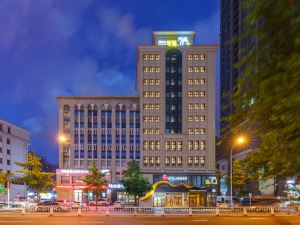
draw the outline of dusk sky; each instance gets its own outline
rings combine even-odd
[[[126,0],[120,1],[112,0],[0,0],[0,118],[24,128],[32,132],[30,150],[34,150],[52,162],[58,162],[58,146],[56,142],[58,115],[56,96],[62,96],[135,95],[136,55],[138,44],[151,44],[152,30],[192,30],[196,32],[196,39],[195,44],[219,44],[219,0]],[[219,91],[219,53],[217,59],[217,96]]]

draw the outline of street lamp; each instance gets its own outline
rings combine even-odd
[[[241,146],[245,144],[247,142],[245,137],[243,136],[239,136],[235,138],[234,139],[233,144],[230,150],[230,192],[231,192],[230,196],[231,206],[233,205],[233,172],[232,153],[235,147],[237,146]]]

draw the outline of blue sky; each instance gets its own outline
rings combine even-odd
[[[189,0],[185,1],[175,0],[125,0],[121,1],[97,0],[1,0],[0,13],[0,118],[32,131],[30,149],[35,150],[52,162],[58,161],[58,148],[55,137],[57,133],[57,106],[56,97],[61,95],[65,96],[76,95],[135,95],[134,85],[136,62],[136,46],[140,44],[151,44],[152,30],[196,30],[196,44],[219,44],[219,0]],[[217,83],[217,93],[219,88]],[[217,59],[219,66],[219,57]]]

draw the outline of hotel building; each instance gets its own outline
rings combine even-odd
[[[80,177],[80,172],[85,173],[88,166],[95,160],[100,169],[109,170],[111,187],[120,187],[119,182],[122,177],[122,172],[126,167],[126,163],[131,159],[139,160],[143,174],[157,187],[153,195],[149,196],[140,203],[149,206],[183,206],[192,205],[196,206],[213,204],[216,178],[215,173],[215,61],[217,45],[193,45],[195,32],[153,32],[153,43],[149,45],[138,46],[136,82],[137,97],[58,97],[59,109],[59,132],[68,136],[68,142],[60,145],[60,156],[58,181],[58,194],[60,198],[60,187],[77,187],[74,182]],[[180,185],[173,188],[169,185]],[[66,188],[65,197],[69,194]]]

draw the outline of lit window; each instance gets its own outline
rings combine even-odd
[[[149,116],[149,122],[154,122],[154,117],[153,116]]]
[[[193,122],[193,116],[188,116],[188,120],[189,122]]]
[[[155,107],[156,110],[159,110],[160,109],[160,105],[158,104],[156,104]]]
[[[160,164],[160,157],[156,156],[155,158],[155,162],[156,164]]]
[[[149,56],[149,60],[154,60],[154,54],[150,54]]]
[[[200,56],[199,58],[199,54],[195,54],[194,57],[195,60],[199,60]]]
[[[175,80],[171,80],[171,84],[172,86],[176,85],[176,81]]]
[[[205,60],[205,55],[204,54],[200,54],[200,60]]]
[[[154,150],[154,141],[149,141],[149,150]]]
[[[148,92],[144,91],[143,93],[143,97],[147,98],[148,96]]]
[[[188,79],[188,84],[191,85],[193,84],[193,79]]]
[[[175,98],[176,97],[176,93],[175,92],[171,92],[171,98]]]
[[[155,81],[155,85],[160,85],[160,79],[156,79]]]
[[[195,141],[194,144],[194,148],[195,150],[199,150],[199,141]]]
[[[144,110],[148,110],[148,104],[143,104],[143,108]]]
[[[146,62],[148,59],[148,54],[144,54],[143,57],[143,58]]]
[[[155,70],[156,73],[159,73],[160,71],[160,67],[156,67]]]
[[[154,109],[154,104],[149,104],[149,109],[152,110]]]
[[[193,72],[193,67],[188,67],[188,72]]]
[[[199,164],[199,156],[195,156],[194,161],[195,164]]]
[[[193,141],[188,141],[188,150],[193,150]]]
[[[160,143],[161,142],[157,141],[155,143],[155,150],[160,150]]]
[[[159,116],[155,116],[155,122],[160,122],[160,117]]]
[[[154,157],[152,156],[149,157],[149,162],[150,164],[154,164]]]
[[[193,104],[189,103],[188,105],[188,109],[191,110],[193,110],[194,106],[193,108]]]
[[[203,128],[201,128],[200,131],[201,134],[205,134],[205,129]]]
[[[193,158],[194,157],[190,156],[188,158],[188,164],[192,164],[193,162]]]
[[[205,97],[205,91],[201,91],[200,94],[201,97]]]
[[[189,128],[188,131],[189,134],[193,134],[193,129],[191,128]]]
[[[177,160],[178,165],[181,165],[182,163],[182,157],[178,157]]]
[[[195,103],[194,106],[195,109],[199,109],[199,103]]]
[[[143,150],[148,150],[148,143],[149,142],[145,141],[143,143]]]
[[[201,122],[204,122],[205,120],[205,116],[201,116],[200,119]]]
[[[160,134],[160,129],[156,129],[155,132],[155,134]]]
[[[195,79],[194,83],[195,85],[199,85],[199,79]]]
[[[148,67],[143,67],[143,72],[148,72]]]
[[[170,157],[166,157],[165,159],[165,163],[168,164],[170,164]]]
[[[201,141],[200,144],[200,148],[201,150],[205,150],[205,141]]]
[[[205,72],[205,67],[203,66],[200,67],[200,72]]]
[[[172,157],[171,160],[171,162],[174,166],[176,163],[176,157]]]
[[[152,128],[149,129],[149,134],[152,135],[154,134],[154,129]]]
[[[144,122],[148,122],[148,116],[144,116],[143,119]]]
[[[154,67],[149,67],[149,72],[152,73],[154,72]]]
[[[152,79],[149,80],[149,85],[154,85],[154,80]]]
[[[194,119],[195,122],[199,122],[200,121],[199,116],[195,116]]]
[[[158,98],[160,97],[160,92],[155,92],[155,97]]]
[[[183,142],[179,141],[177,143],[177,149],[178,151],[182,151],[182,143]]]
[[[200,68],[201,67],[198,66],[194,67],[194,72],[200,72]]]
[[[205,158],[206,157],[202,156],[200,158],[200,164],[203,165],[205,164]]]
[[[176,110],[176,105],[171,105],[171,110]]]
[[[171,121],[173,124],[176,120],[174,116],[171,117]]]
[[[195,134],[199,134],[200,133],[200,129],[199,128],[195,128]]]
[[[143,162],[144,164],[148,164],[148,157],[144,156],[143,158]]]
[[[158,61],[160,60],[160,55],[158,54],[155,55],[155,60]]]
[[[148,85],[148,80],[146,79],[144,79],[143,82],[144,85]]]
[[[193,92],[191,91],[188,92],[188,97],[193,97]]]
[[[154,92],[152,91],[149,92],[149,97],[152,98],[154,97]]]
[[[194,93],[194,97],[199,97],[199,91],[195,91]]]
[[[148,134],[148,129],[144,128],[146,129],[143,129],[143,134]]]
[[[166,142],[165,143],[165,150],[168,151],[170,150],[170,142],[168,141]]]
[[[192,54],[188,54],[188,59],[189,61],[193,60],[193,55]]]
[[[177,57],[176,55],[172,55],[172,56],[171,60],[174,61],[178,58]]]
[[[201,85],[204,85],[205,83],[205,79],[201,79],[200,82]]]
[[[200,106],[201,109],[205,109],[205,104],[203,102]]]

